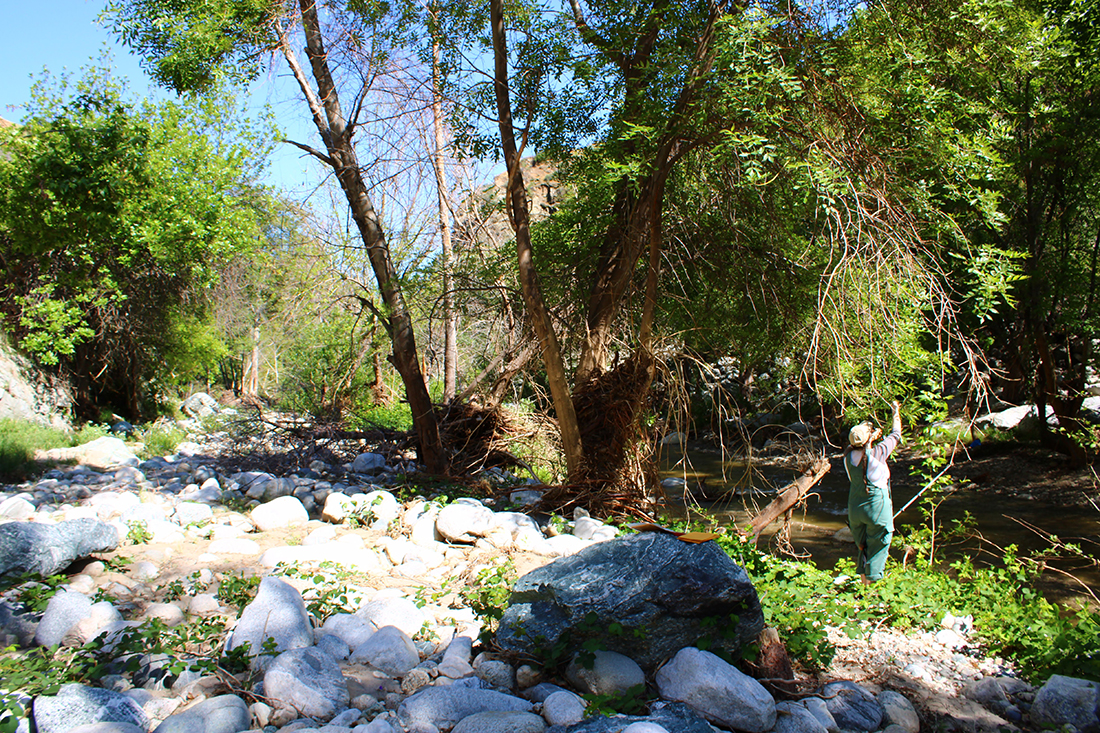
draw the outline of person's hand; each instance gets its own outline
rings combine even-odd
[[[900,414],[900,404],[898,400],[893,400],[891,404],[892,404],[892,409],[894,414]]]

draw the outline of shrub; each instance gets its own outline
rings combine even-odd
[[[144,446],[143,453],[144,457],[148,458],[168,455],[174,453],[178,445],[185,440],[187,436],[185,432],[175,427],[165,427],[161,425],[155,425],[148,430],[142,442]]]

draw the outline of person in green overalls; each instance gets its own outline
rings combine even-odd
[[[848,522],[859,551],[857,562],[858,571],[865,583],[880,580],[883,576],[893,531],[893,512],[890,485],[890,468],[886,461],[901,440],[900,404],[896,400],[892,404],[892,432],[881,441],[882,433],[867,421],[852,428],[849,434],[849,444],[844,453],[844,464],[850,483],[848,510]]]

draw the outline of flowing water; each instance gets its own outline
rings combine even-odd
[[[970,514],[978,531],[989,543],[1002,547],[1015,543],[1023,553],[1038,551],[1050,546],[1043,535],[1055,534],[1065,542],[1077,542],[1095,555],[1100,548],[1100,512],[1091,508],[1054,506],[1029,499],[959,489],[943,496],[934,516],[939,527]],[[670,501],[667,512],[674,517],[709,517],[744,527],[755,513],[773,499],[776,491],[795,479],[796,470],[727,460],[717,450],[691,445],[685,450],[667,446],[662,455],[660,477],[683,477],[689,487],[697,487],[695,494],[706,493],[707,500]],[[854,545],[833,538],[846,524],[848,481],[838,455],[831,460],[832,468],[814,488],[804,508],[794,510],[789,542],[796,553],[809,555],[819,567],[831,568],[840,557],[854,556]],[[1079,570],[1080,562],[1071,568],[1081,583],[1056,572],[1046,573],[1040,586],[1051,600],[1065,601],[1086,595],[1081,582],[1100,596],[1100,569]],[[892,466],[892,492],[895,513],[924,486],[911,461]],[[920,499],[895,519],[897,535],[904,539],[910,527],[925,525]],[[948,555],[972,554],[980,543],[972,542],[946,548]],[[779,520],[766,529],[762,543],[769,540],[782,524]],[[974,557],[976,563],[995,559],[993,554],[982,553]],[[1041,533],[1030,530],[1024,523],[1039,529]]]

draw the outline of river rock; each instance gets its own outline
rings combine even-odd
[[[350,466],[350,470],[355,473],[359,473],[373,475],[383,470],[386,466],[386,460],[384,456],[376,453],[364,453],[358,455],[353,461]]]
[[[890,725],[897,725],[907,733],[920,733],[920,722],[919,717],[912,703],[904,696],[894,690],[884,690],[877,697],[878,702],[882,706],[884,714],[883,723]]]
[[[262,578],[256,597],[245,607],[232,633],[226,649],[230,651],[248,643],[254,660],[264,659],[258,656],[263,649],[265,639],[273,638],[279,652],[311,646],[313,639],[313,633],[302,595],[287,582],[272,576]]]
[[[23,648],[29,647],[33,643],[39,621],[37,616],[23,611],[21,607],[15,606],[5,601],[0,601],[0,648],[6,648],[13,645]]]
[[[351,656],[353,662],[367,663],[391,676],[400,677],[420,663],[420,656],[411,638],[400,629],[394,626],[386,626],[379,629],[366,641],[354,650]]]
[[[777,715],[773,733],[829,733],[821,721],[802,705],[787,701],[776,703],[776,711]]]
[[[540,716],[530,712],[508,711],[489,711],[474,714],[463,719],[452,729],[452,733],[543,733],[546,728],[546,721]]]
[[[27,573],[49,576],[62,571],[76,560],[98,552],[105,552],[117,549],[119,542],[119,532],[111,525],[95,519],[85,518],[67,521],[54,525],[26,522],[11,522],[0,525],[0,577],[21,575]]]
[[[493,527],[494,512],[477,500],[461,498],[442,509],[436,519],[435,524],[436,529],[447,541],[469,543],[474,542],[477,538],[487,536]]]
[[[840,728],[849,731],[877,731],[881,725],[884,713],[882,706],[873,695],[855,683],[845,680],[829,683],[823,690],[822,696],[829,711]]]
[[[384,626],[395,626],[411,637],[420,632],[427,619],[423,611],[412,601],[406,598],[384,598],[370,601],[362,606],[355,615],[367,622],[374,628],[380,628]]]
[[[1037,693],[1031,710],[1032,722],[1043,728],[1059,728],[1068,724],[1082,731],[1095,729],[1098,723],[1098,708],[1100,708],[1100,683],[1092,681],[1059,675],[1053,675]]]
[[[126,723],[136,726],[142,730],[148,730],[149,720],[138,704],[123,694],[109,690],[76,684],[66,684],[61,687],[56,696],[43,695],[35,698],[33,706],[33,718],[37,733],[66,733],[77,726],[105,722]]]
[[[349,700],[348,688],[338,664],[334,659],[314,646],[285,652],[276,657],[265,673],[263,683],[265,698],[279,702],[282,707],[292,707],[302,715],[319,720],[328,720],[348,706]]]
[[[140,460],[126,445],[124,441],[116,437],[104,436],[76,447],[50,449],[36,452],[36,458],[42,458],[64,462],[75,462],[92,468],[107,469],[119,466],[136,466],[140,464]]]
[[[250,518],[259,531],[264,531],[306,524],[309,520],[308,513],[301,501],[297,498],[292,496],[283,496],[256,507],[251,511]]]
[[[36,506],[24,495],[17,495],[0,502],[0,518],[7,520],[26,520],[32,517],[36,510]]]
[[[206,393],[202,392],[196,392],[184,400],[180,407],[181,411],[189,417],[199,419],[219,413],[221,410],[219,403],[213,397]]]
[[[751,733],[765,733],[775,724],[776,712],[774,699],[760,683],[741,672],[714,654],[691,647],[685,647],[657,671],[655,680],[662,698],[685,703],[705,718],[721,726]]]
[[[658,702],[653,704],[648,716],[638,716],[618,715],[611,717],[597,716],[570,726],[554,726],[547,729],[546,733],[624,733],[629,727],[634,725],[655,726],[670,733],[714,733],[715,729],[710,724],[687,705],[675,702]]]
[[[707,634],[706,619],[724,626],[733,615],[737,617],[736,633],[714,640],[716,647],[734,651],[753,641],[765,625],[759,599],[745,571],[714,543],[689,544],[665,533],[647,532],[594,544],[569,557],[560,558],[519,578],[514,587],[510,606],[502,616],[496,642],[506,650],[532,655],[538,644],[554,645],[567,634],[574,653],[589,639],[597,639],[610,651],[624,653],[648,670]],[[611,623],[621,624],[626,633],[613,635],[606,633]],[[635,636],[634,630],[644,631],[644,637]],[[590,622],[590,614],[595,613],[596,623]]]
[[[60,645],[71,628],[83,619],[91,616],[92,602],[89,597],[79,592],[63,590],[56,592],[49,602],[35,633],[35,641],[39,646],[48,647]]]
[[[235,695],[221,695],[206,699],[187,709],[172,715],[154,729],[153,733],[235,733],[249,729],[251,721],[249,710],[244,700]]]
[[[351,649],[356,649],[369,639],[376,632],[376,627],[364,619],[354,614],[338,613],[330,616],[326,619],[322,627],[322,632],[326,635],[331,635],[340,639]]]
[[[582,652],[574,656],[566,670],[566,679],[576,688],[582,692],[603,695],[622,694],[639,685],[645,686],[645,673],[636,662],[625,655],[619,653],[600,650],[590,656]]]
[[[566,726],[575,724],[583,720],[585,716],[586,704],[585,700],[578,695],[568,690],[560,690],[550,694],[543,702],[543,716],[551,726]]]
[[[415,730],[435,728],[441,730],[452,728],[465,718],[480,712],[503,711],[532,712],[532,704],[518,697],[495,691],[452,685],[426,688],[405,699],[398,708],[398,718],[406,729]]]

